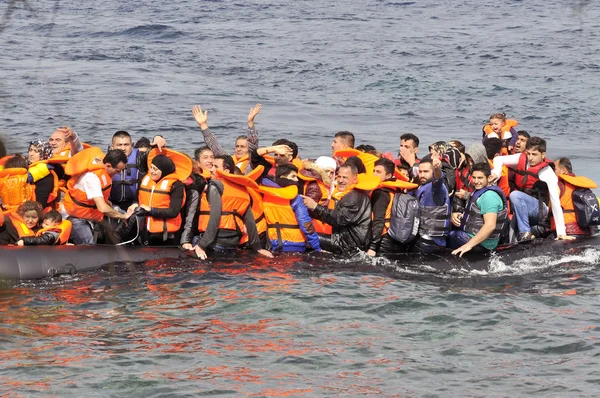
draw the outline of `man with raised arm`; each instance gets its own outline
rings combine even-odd
[[[237,137],[235,144],[235,152],[233,157],[235,165],[245,174],[252,169],[249,159],[250,154],[254,149],[258,148],[259,137],[255,127],[254,119],[261,110],[261,104],[257,104],[255,107],[251,108],[247,118],[248,122],[248,129],[247,134]],[[215,156],[220,156],[228,153],[223,148],[214,134],[207,125],[208,115],[208,111],[202,111],[201,105],[195,105],[192,110],[193,115],[202,131],[205,143],[212,151]]]

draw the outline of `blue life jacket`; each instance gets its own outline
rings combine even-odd
[[[504,206],[503,210],[498,213],[495,230],[487,239],[496,239],[500,238],[502,230],[508,219],[508,211],[507,200],[502,190],[497,186],[487,186],[472,193],[467,204],[461,224],[461,229],[466,232],[472,234],[477,234],[484,224],[483,215],[481,214],[481,210],[477,204],[477,200],[487,191],[493,191],[499,195],[503,202]]]
[[[431,239],[439,246],[446,247],[446,239],[451,227],[450,215],[451,211],[450,200],[447,189],[444,183],[443,173],[439,180],[433,181],[421,186],[417,189],[416,196],[419,201],[420,209],[420,213],[419,236],[425,239]],[[441,184],[441,192],[444,196],[444,205],[436,205],[433,196],[433,183]]]
[[[137,201],[137,197],[139,184],[139,172],[137,163],[138,149],[134,148],[129,156],[127,160],[126,168],[121,172],[112,177],[112,186],[109,199],[114,204],[125,202],[132,202]]]

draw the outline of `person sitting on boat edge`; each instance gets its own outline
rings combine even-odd
[[[494,168],[490,177],[490,183],[494,183],[501,175],[502,166],[515,167],[517,175],[515,183],[517,190],[511,192],[509,196],[510,202],[516,218],[519,233],[518,240],[523,241],[535,239],[535,235],[531,231],[531,225],[536,225],[548,215],[548,206],[537,198],[532,196],[534,185],[539,181],[546,183],[553,215],[556,227],[557,240],[570,240],[575,238],[567,235],[565,225],[563,212],[561,207],[558,183],[558,178],[552,168],[553,162],[546,158],[546,141],[539,137],[531,137],[528,141],[525,153],[494,157]]]
[[[27,236],[20,239],[16,244],[20,246],[49,245],[62,245],[66,244],[70,236],[71,228],[71,222],[68,220],[63,220],[61,214],[56,210],[51,210],[42,217],[42,228],[35,233],[35,236]]]
[[[258,133],[255,128],[255,124],[254,120],[260,111],[262,106],[259,102],[255,107],[251,108],[247,118],[248,122],[248,130],[246,135],[237,136],[235,143],[235,149],[233,157],[235,166],[241,170],[242,174],[246,174],[252,170],[255,166],[250,163],[250,153],[254,150],[258,148],[259,140]],[[215,156],[228,154],[223,148],[214,134],[207,125],[208,117],[208,111],[203,112],[201,106],[195,105],[192,110],[193,116],[200,127],[206,144],[212,151]]]
[[[498,245],[502,231],[508,219],[508,210],[506,197],[500,187],[488,185],[488,180],[491,172],[490,167],[487,163],[479,163],[472,166],[472,182],[475,189],[469,198],[464,213],[452,213],[452,223],[460,229],[451,230],[447,239],[447,247],[454,250],[452,254],[461,256],[468,251],[483,252],[494,250]]]
[[[242,175],[235,175],[230,172],[236,168],[232,156],[224,155],[216,159],[214,165],[216,169],[215,174],[201,198],[199,215],[198,228],[201,236],[193,248],[200,259],[207,259],[207,251],[231,251],[238,248],[244,232],[248,234],[248,243],[253,250],[267,257],[273,257],[269,251],[262,248],[254,217],[250,208],[251,200],[246,187],[258,188],[256,182]]]
[[[71,176],[67,184],[65,196],[63,202],[64,208],[72,225],[71,240],[76,244],[80,245],[85,244],[92,245],[96,243],[97,238],[94,233],[95,227],[106,232],[112,232],[112,229],[106,229],[102,223],[105,217],[123,220],[128,219],[133,213],[133,207],[124,214],[114,209],[109,205],[108,200],[113,176],[125,169],[127,160],[125,153],[119,149],[111,150],[105,155],[100,148],[92,147],[84,150],[71,157],[65,166],[65,173]],[[114,245],[118,239],[109,233],[105,238]]]
[[[185,187],[183,182],[192,174],[192,161],[188,156],[170,149],[164,148],[160,151],[154,148],[148,155],[149,171],[140,184],[137,207],[135,211],[136,216],[143,217],[144,222],[138,226],[142,245],[179,245],[180,231],[182,224],[181,210],[185,203]]]
[[[583,176],[576,176],[573,172],[573,168],[570,160],[566,157],[562,157],[554,162],[555,166],[555,173],[559,179],[558,183],[560,195],[560,203],[563,211],[566,233],[571,236],[591,236],[596,232],[597,227],[591,226],[581,227],[576,215],[573,194],[576,189],[583,189],[587,190],[597,188],[597,184],[588,178]],[[551,223],[552,228],[556,229],[553,217]]]
[[[407,251],[407,245],[401,243],[391,238],[388,233],[389,228],[392,215],[392,206],[394,202],[395,195],[403,193],[408,189],[417,188],[416,184],[410,183],[400,179],[405,176],[399,172],[395,173],[395,165],[393,161],[385,158],[380,158],[374,163],[373,174],[381,180],[380,185],[372,191],[371,196],[372,218],[372,230],[370,243],[366,255],[373,256],[384,253],[399,253]]]
[[[304,203],[308,209],[313,210],[320,220],[332,226],[331,236],[319,235],[321,249],[339,254],[352,254],[359,250],[366,250],[370,240],[371,230],[371,205],[368,192],[378,186],[380,180],[376,177],[363,174],[359,176],[358,171],[355,165],[346,163],[339,168],[337,176],[337,200],[333,209],[320,205],[311,198],[303,196]]]
[[[446,186],[443,178],[444,174],[441,169],[442,163],[439,158],[433,158],[426,156],[420,162],[418,167],[419,173],[419,183],[420,187],[416,190],[415,196],[419,202],[420,212],[420,220],[418,234],[411,247],[410,251],[426,254],[441,251],[446,245],[446,237],[450,229],[450,200]]]
[[[15,212],[4,213],[4,222],[0,227],[0,245],[13,245],[25,237],[33,237],[39,228],[39,221],[42,216],[42,207],[38,202],[32,201],[26,201],[20,205]]]
[[[314,251],[321,251],[320,242],[311,218],[301,196],[298,193],[298,168],[291,164],[277,166],[275,179],[263,178],[260,190],[263,194],[264,213],[267,224],[267,231],[272,251],[291,252],[305,252],[308,244]]]

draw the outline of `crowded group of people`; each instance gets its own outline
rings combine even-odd
[[[114,133],[108,152],[86,144],[70,127],[57,128],[47,140],[31,141],[26,156],[17,153],[0,159],[0,245],[93,245],[98,243],[128,245],[178,245],[204,259],[211,253],[247,248],[271,258],[273,252],[324,251],[350,255],[360,250],[371,256],[399,253],[436,253],[448,248],[456,255],[495,250],[501,243],[511,244],[543,238],[567,240],[596,233],[598,204],[590,189],[597,186],[586,177],[576,176],[568,158],[548,160],[546,140],[517,129],[518,123],[502,114],[493,114],[482,130],[482,140],[467,146],[457,140],[439,141],[429,145],[423,157],[419,137],[410,133],[400,135],[398,155],[378,151],[373,145],[355,145],[355,136],[347,130],[334,134],[330,155],[311,159],[301,158],[297,144],[285,137],[261,147],[254,121],[261,109],[260,103],[249,111],[247,133],[236,138],[234,154],[227,153],[208,125],[208,112],[195,105],[191,111],[207,144],[195,150],[192,157],[168,147],[168,137],[140,138],[136,143],[126,130]]]

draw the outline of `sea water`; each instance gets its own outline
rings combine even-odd
[[[226,149],[232,150],[235,137],[245,132],[247,111],[258,102],[264,105],[256,120],[262,145],[283,137],[296,141],[302,157],[328,155],[333,134],[341,129],[355,132],[358,144],[367,143],[396,154],[401,133],[413,132],[421,138],[421,156],[434,141],[457,139],[468,145],[481,139],[481,128],[492,113],[501,112],[519,120],[519,128],[548,139],[548,158],[570,157],[577,173],[600,181],[598,158],[600,6],[593,1],[445,1],[441,2],[347,1],[133,1],[11,0],[0,4],[0,133],[13,151],[25,151],[30,140],[47,137],[57,126],[70,125],[86,142],[106,148],[114,131],[127,129],[135,139],[162,134],[171,146],[189,153],[203,142],[190,110],[195,103],[210,111],[208,122]],[[592,248],[577,255],[530,258],[511,265],[493,258],[490,271],[439,275],[423,270],[398,269],[393,263],[375,262],[363,256],[346,262],[326,257],[279,255],[275,261],[244,257],[225,261],[160,261],[132,266],[116,265],[97,272],[68,278],[3,285],[0,291],[0,392],[8,396],[366,396],[596,396],[599,382],[598,250]]]

